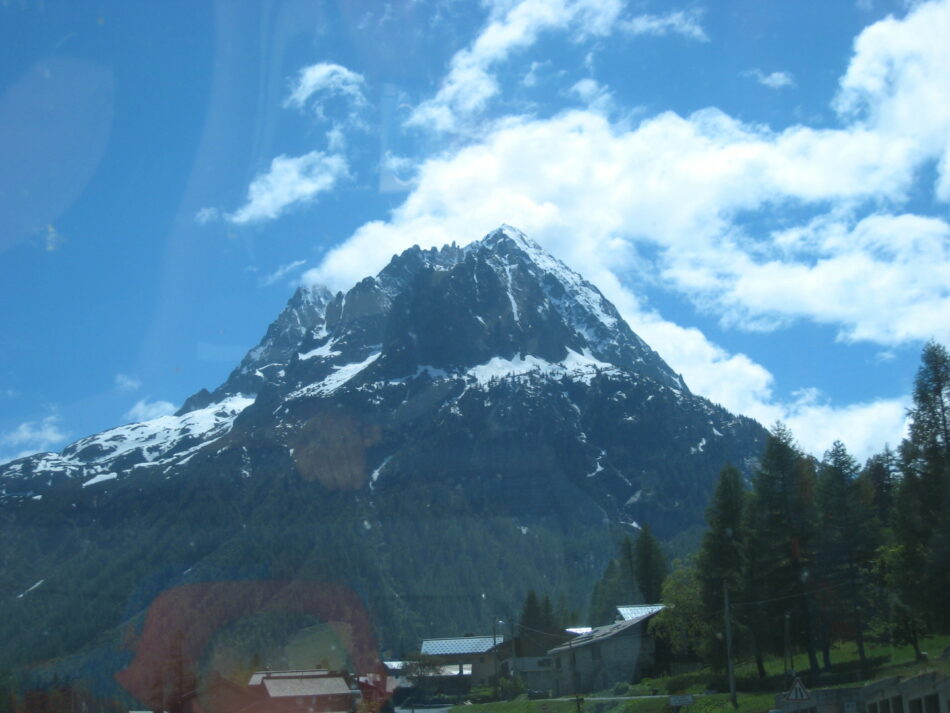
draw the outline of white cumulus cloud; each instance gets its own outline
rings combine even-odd
[[[5,451],[9,450],[13,452],[0,458],[0,462],[29,455],[34,453],[48,451],[52,448],[61,444],[69,437],[68,433],[62,430],[59,417],[55,415],[50,415],[38,421],[29,421],[21,423],[14,429],[0,435],[0,446]]]
[[[866,28],[854,42],[854,54],[845,74],[840,80],[840,89],[835,105],[841,116],[854,121],[896,141],[906,141],[918,160],[934,159],[938,161],[937,196],[944,201],[950,201],[950,103],[946,100],[950,82],[950,0],[917,4],[904,19],[889,17]]]
[[[328,154],[316,150],[299,157],[278,156],[272,160],[269,170],[255,178],[249,186],[246,203],[226,218],[233,223],[241,224],[278,218],[290,205],[312,201],[316,196],[333,188],[337,181],[348,175],[348,163],[342,155]]]
[[[145,421],[173,414],[177,409],[173,404],[167,401],[161,400],[149,401],[146,397],[136,402],[124,415],[124,417],[134,422]]]
[[[343,289],[383,266],[392,255],[417,243],[425,247],[477,239],[503,222],[516,225],[604,290],[632,325],[696,390],[729,408],[770,423],[779,418],[790,424],[805,447],[818,454],[839,436],[858,454],[901,438],[904,401],[892,398],[838,406],[811,397],[777,398],[771,372],[742,354],[731,354],[698,331],[671,323],[638,301],[636,285],[648,280],[682,293],[733,329],[774,329],[798,319],[833,326],[841,339],[870,341],[888,347],[931,338],[950,341],[950,228],[946,219],[898,210],[928,161],[944,170],[950,135],[950,65],[943,27],[950,27],[950,0],[916,5],[903,20],[889,18],[862,31],[834,102],[841,123],[832,129],[795,125],[781,131],[744,123],[713,107],[685,116],[665,111],[630,128],[593,111],[569,111],[549,119],[509,118],[493,123],[474,143],[420,163],[412,190],[388,220],[366,223],[305,276]],[[454,64],[443,87],[460,87],[461,67],[485,70],[491,64],[474,58],[502,58],[532,33],[504,34],[520,2],[494,20],[501,38],[476,52],[485,34]],[[799,224],[749,229],[743,219],[752,214],[765,224],[784,207],[809,208],[811,216]],[[452,115],[461,105],[446,92],[440,105]],[[529,23],[533,33],[554,23]],[[595,84],[575,87],[593,96]]]

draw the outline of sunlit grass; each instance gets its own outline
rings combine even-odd
[[[711,689],[719,691],[726,689],[725,676],[704,668],[687,674],[647,679],[630,688],[629,696],[648,696],[655,692],[657,697],[616,699],[611,689],[583,696],[582,713],[669,713],[668,695],[676,693],[690,693],[695,696],[694,703],[683,713],[732,713],[733,709],[726,693],[703,693]],[[866,653],[871,665],[871,676],[862,680],[856,645],[851,642],[838,643],[831,651],[832,669],[822,674],[818,687],[858,686],[869,681],[896,675],[910,677],[934,670],[950,675],[950,660],[940,659],[941,652],[950,645],[950,636],[936,636],[921,640],[921,650],[928,653],[929,660],[916,662],[913,647],[867,644]],[[772,656],[764,659],[768,675],[764,680],[758,677],[754,661],[742,661],[736,666],[738,713],[762,713],[774,708],[775,695],[785,690],[788,684],[781,658]],[[577,713],[574,699],[530,700],[523,697],[513,701],[455,706],[450,713]],[[798,651],[794,662],[803,674],[808,666],[807,654]]]

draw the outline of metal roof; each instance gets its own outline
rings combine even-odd
[[[625,622],[626,621],[637,619],[639,620],[657,613],[666,607],[662,604],[640,604],[638,605],[618,605],[616,609]]]
[[[494,637],[490,636],[480,636],[434,639],[423,639],[421,650],[422,654],[431,655],[476,654],[486,652],[497,644],[504,641],[504,637],[500,635]]]
[[[247,685],[261,685],[265,678],[288,678],[328,676],[329,670],[323,669],[313,669],[309,670],[258,671],[253,673]]]
[[[296,677],[264,677],[263,683],[270,698],[303,696],[358,695],[358,691],[351,690],[344,679],[339,677],[315,676],[300,676]]]
[[[583,634],[572,639],[567,643],[552,649],[547,653],[552,654],[565,652],[573,648],[577,648],[599,642],[607,639],[631,628],[663,609],[665,605],[651,605],[642,607],[643,610],[638,617],[627,620],[619,621],[603,626],[593,628],[589,633]]]

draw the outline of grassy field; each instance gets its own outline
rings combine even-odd
[[[562,699],[548,700],[528,700],[523,698],[518,700],[483,704],[460,705],[452,708],[450,713],[576,713],[577,709],[575,701]],[[587,696],[582,702],[581,713],[669,713],[668,698],[664,696],[651,698],[603,700]],[[727,694],[715,694],[697,697],[694,704],[689,707],[688,713],[734,713]],[[749,695],[745,694],[740,696],[738,713],[760,713],[773,707],[774,694],[761,694]]]
[[[703,692],[727,689],[725,678],[704,669],[689,674],[645,680],[631,688],[629,695],[646,697],[618,699],[611,690],[585,695],[581,708],[582,713],[669,713],[668,694],[693,693],[696,701],[685,713],[733,713],[727,694]],[[857,686],[869,681],[896,675],[911,677],[934,669],[950,676],[950,660],[940,660],[940,653],[950,645],[950,635],[922,640],[921,650],[929,653],[929,661],[915,662],[913,648],[869,645],[867,651],[871,667],[871,676],[862,680],[856,648],[852,643],[841,644],[832,650],[832,669],[822,674],[815,687]],[[762,713],[774,707],[774,695],[783,691],[789,686],[780,659],[772,658],[764,661],[770,675],[763,679],[758,678],[754,662],[742,662],[736,667],[739,713]],[[530,700],[522,697],[513,701],[455,706],[449,713],[576,713],[577,708],[574,699]],[[797,666],[803,673],[807,666],[807,656],[800,654],[794,659]],[[655,691],[657,696],[649,697]]]

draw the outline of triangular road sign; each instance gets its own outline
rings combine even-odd
[[[784,698],[789,701],[805,701],[810,699],[810,695],[800,678],[796,677],[793,682],[791,688]]]

